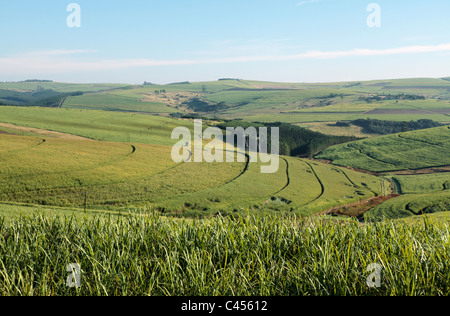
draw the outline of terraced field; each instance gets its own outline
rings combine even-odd
[[[160,145],[51,138],[0,135],[0,163],[2,167],[0,175],[0,201],[9,202],[84,208],[85,203],[91,208],[111,208],[138,206],[150,206],[167,213],[197,214],[208,215],[218,211],[225,212],[265,209],[269,211],[285,211],[308,215],[333,206],[352,202],[371,197],[380,193],[380,184],[376,177],[293,157],[281,157],[279,171],[273,175],[260,173],[262,162],[252,163],[188,163],[175,164],[171,159],[171,147]]]
[[[329,160],[336,165],[344,166],[376,172],[383,172],[404,170],[419,169],[431,167],[447,166],[450,165],[450,127],[446,126],[436,128],[378,137],[350,143],[335,146],[328,148],[315,157]]]
[[[244,162],[222,163],[173,162],[171,132],[176,127],[195,128],[191,120],[148,115],[193,112],[185,101],[196,98],[224,105],[220,111],[205,114],[209,124],[222,117],[268,121],[309,122],[320,131],[325,126],[321,122],[384,116],[396,120],[425,115],[443,121],[447,119],[450,82],[440,79],[405,80],[318,84],[295,84],[226,80],[210,83],[183,83],[161,86],[79,86],[86,94],[68,98],[61,109],[0,106],[0,293],[7,295],[244,295],[448,295],[450,280],[448,276],[450,188],[450,130],[448,126],[367,139],[328,148],[318,156],[329,161],[280,156],[278,171],[272,174],[261,173],[262,162],[249,162],[249,153],[236,150],[235,157],[245,157]],[[393,93],[421,92],[434,99],[399,102],[390,101],[364,102],[358,97],[384,92]],[[76,262],[82,266],[82,287],[74,289],[67,287],[67,264]],[[368,265],[372,262],[382,265],[382,286],[376,289],[367,286]],[[57,83],[42,83],[43,87],[69,91],[78,87]],[[362,220],[361,213],[366,221],[365,225],[348,219],[351,215]],[[22,88],[38,89],[35,83],[23,83]],[[19,83],[0,85],[18,90]],[[192,152],[188,141],[185,147]]]
[[[431,214],[448,211],[450,204],[450,173],[438,173],[434,174],[412,175],[393,175],[388,177],[395,185],[397,189],[402,195],[386,202],[370,210],[366,215],[366,220],[376,220],[402,218],[426,214]]]
[[[122,142],[132,142],[148,144],[168,145],[172,145],[177,141],[171,139],[171,134],[174,128],[179,127],[186,127],[193,130],[193,123],[188,121],[171,119],[159,116],[141,115],[133,113],[124,113],[105,111],[70,109],[33,108],[21,107],[0,106],[0,121],[20,126],[30,127],[53,131],[57,131],[103,141]]]
[[[292,212],[309,215],[338,206],[367,200],[377,195],[389,195],[395,188],[410,199],[417,194],[427,195],[428,202],[432,200],[433,188],[446,184],[420,178],[421,187],[408,187],[402,178],[393,177],[389,173],[401,171],[450,166],[450,131],[448,127],[378,137],[331,147],[315,158],[330,160],[332,165],[293,157],[281,157],[279,172],[269,175],[260,173],[261,163],[209,164],[174,164],[170,158],[170,148],[177,140],[170,139],[173,128],[183,126],[193,130],[192,121],[165,117],[176,112],[180,116],[194,111],[186,102],[196,98],[210,104],[221,104],[218,111],[193,113],[211,118],[235,118],[260,121],[307,122],[320,131],[328,124],[341,120],[364,118],[399,120],[430,118],[443,122],[448,121],[447,111],[450,106],[447,97],[450,82],[440,79],[415,79],[321,84],[298,84],[227,80],[207,82],[136,86],[110,85],[75,85],[55,83],[0,84],[0,88],[27,91],[41,87],[63,92],[84,91],[83,95],[67,97],[60,109],[0,106],[0,133],[1,141],[0,201],[66,206],[83,207],[86,201],[90,208],[112,208],[148,205],[170,214],[208,214],[252,210]],[[427,99],[367,102],[364,98],[373,95],[419,94]],[[77,136],[81,139],[59,140],[55,131]],[[384,178],[354,171],[359,169],[382,174]],[[9,141],[10,134],[25,136]],[[397,211],[406,205],[401,203],[396,206]],[[349,133],[355,130],[332,132]]]
[[[158,197],[214,187],[226,182],[240,174],[243,167],[242,163],[218,165],[220,164],[175,164],[171,159],[171,147],[158,145],[135,144],[59,139],[45,139],[34,137],[22,137],[1,135],[0,162],[2,166],[0,177],[0,200],[4,201],[63,206],[80,206],[84,204],[85,192],[88,192],[90,204],[103,206],[108,205],[123,205],[135,201],[143,202],[146,198],[158,196]],[[216,175],[211,177],[205,177],[204,173]]]

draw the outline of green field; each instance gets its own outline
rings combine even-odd
[[[148,144],[168,145],[172,145],[177,141],[171,139],[171,134],[174,128],[179,127],[183,127],[193,128],[192,122],[171,119],[157,116],[141,115],[134,113],[121,113],[106,111],[83,110],[73,109],[57,109],[16,107],[0,106],[0,121],[17,125],[63,132],[98,140],[118,142],[132,142]]]
[[[422,219],[417,223],[385,222],[362,227],[357,223],[337,224],[330,221],[307,221],[277,216],[225,218],[217,217],[207,221],[195,221],[168,219],[151,212],[145,212],[124,217],[111,216],[89,217],[58,217],[54,215],[40,215],[20,217],[8,223],[0,222],[0,292],[6,296],[225,296],[367,296],[448,296],[450,292],[448,268],[450,243],[448,225],[441,220]],[[66,281],[70,273],[65,268],[74,262],[81,267],[80,288],[68,288]],[[368,268],[372,263],[381,266],[380,288],[372,288],[367,285],[371,272]]]
[[[12,124],[68,133],[99,141],[90,143],[50,139],[44,144],[34,145],[33,150],[19,149],[23,142],[33,142],[32,138],[11,142],[3,141],[8,151],[2,158],[7,173],[3,173],[2,200],[11,202],[82,207],[86,198],[90,207],[124,207],[136,205],[150,205],[154,208],[173,214],[213,214],[217,212],[237,212],[249,209],[295,212],[306,216],[337,206],[365,200],[387,192],[377,177],[337,167],[348,167],[378,172],[417,169],[449,165],[449,127],[382,136],[340,145],[326,149],[316,158],[332,160],[333,166],[291,157],[281,157],[279,171],[274,175],[264,175],[259,172],[260,164],[225,164],[226,168],[215,165],[174,165],[169,158],[170,146],[176,142],[169,137],[174,127],[185,126],[192,130],[192,121],[143,114],[167,114],[177,111],[190,111],[181,101],[194,97],[206,100],[211,103],[226,103],[225,110],[214,113],[214,117],[256,118],[262,121],[295,121],[301,116],[300,122],[334,122],[342,119],[373,118],[386,117],[405,120],[416,117],[415,113],[388,114],[367,114],[379,110],[427,110],[431,116],[446,116],[432,111],[448,108],[448,101],[441,99],[371,102],[361,101],[360,95],[378,94],[393,85],[402,93],[411,93],[410,86],[450,86],[448,81],[420,79],[382,82],[312,84],[296,84],[226,80],[214,82],[184,83],[168,85],[122,86],[94,85],[92,91],[86,90],[88,86],[50,83],[42,83],[46,88],[64,91],[85,90],[85,95],[68,97],[62,109],[12,107],[0,106],[0,121]],[[16,134],[20,132],[3,127],[2,132]],[[31,165],[31,161],[36,161],[32,171],[21,166]],[[59,151],[64,152],[56,162],[48,157],[58,156]],[[23,82],[23,88],[34,89],[32,84]],[[38,144],[43,140],[40,136],[33,141]],[[311,123],[320,131],[320,123]],[[25,136],[36,136],[34,133],[21,133]],[[415,193],[427,193],[419,187]],[[209,112],[197,114],[211,116]],[[53,172],[46,172],[52,166]]]
[[[436,173],[434,174],[410,175],[392,175],[387,177],[394,185],[401,195],[378,206],[369,211],[366,215],[366,220],[376,220],[402,218],[416,217],[418,215],[439,213],[448,211],[450,207],[450,177],[449,173]]]
[[[171,213],[209,215],[213,212],[241,211],[251,209],[257,210],[266,208],[276,211],[295,211],[300,214],[311,214],[340,204],[344,204],[368,198],[380,193],[380,184],[376,177],[291,157],[282,157],[276,174],[264,174],[259,170],[263,163],[187,163],[175,164],[171,159],[171,146],[130,143],[109,142],[0,135],[0,162],[3,170],[0,176],[0,201],[47,205],[83,207],[86,201],[90,207],[124,207],[135,205],[145,205]]]
[[[334,295],[450,295],[450,280],[448,275],[450,204],[450,126],[380,136],[365,133],[354,126],[336,127],[336,122],[366,118],[405,121],[428,118],[440,122],[449,122],[450,81],[439,79],[405,79],[398,80],[318,84],[280,83],[233,80],[162,85],[80,85],[48,82],[0,83],[0,170],[0,294],[5,295],[119,296],[124,295],[180,296],[191,295],[289,296]],[[172,162],[172,146],[179,140],[170,138],[174,127],[186,127],[193,133],[194,127],[192,117],[203,117],[204,128],[218,123],[240,125],[239,120],[294,123],[325,133],[368,138],[329,147],[314,158],[279,155],[279,169],[273,174],[261,173],[262,161],[249,162],[249,154],[236,149],[234,157],[245,158],[243,162],[219,163]],[[59,108],[3,105],[17,93],[32,94],[43,89],[66,93],[82,91],[84,95],[68,96]],[[67,265],[75,262],[82,266],[82,285],[79,289],[67,287]],[[368,267],[373,262],[383,268],[380,288],[367,287]],[[193,152],[192,143],[184,146]],[[238,119],[231,123],[220,119]]]
[[[420,216],[418,215],[441,213],[448,213],[450,206],[450,191],[446,190],[438,193],[428,194],[407,194],[390,200],[374,208],[365,214],[366,221],[378,221],[402,218],[412,218]]]
[[[86,94],[81,96],[71,97],[64,102],[64,108],[68,108],[91,109],[95,110],[118,111],[152,113],[172,113],[176,111],[172,108],[168,107],[165,104],[156,102],[145,102],[138,98],[134,97],[123,96],[118,94],[108,93],[102,94]]]
[[[414,175],[398,175],[390,177],[397,181],[403,194],[435,193],[438,192],[448,190],[450,189],[450,178],[448,173],[438,173],[434,174]]]
[[[450,165],[450,128],[447,126],[436,128],[409,132],[378,137],[345,144],[338,145],[328,148],[315,157],[317,158],[331,160],[333,164],[377,172],[397,171],[401,170],[418,169]]]
[[[198,111],[197,114],[213,118],[238,119],[269,122],[278,121],[292,123],[324,122],[370,118],[400,121],[407,120],[430,119],[440,122],[450,122],[450,81],[442,79],[421,78],[378,81],[327,83],[320,84],[261,82],[244,80],[228,80],[160,85],[126,85],[45,83],[0,83],[0,90],[9,91],[35,91],[39,87],[63,93],[81,91],[85,95],[67,97],[62,106],[66,108],[73,108],[118,111],[167,114],[175,113],[193,114],[192,109],[187,108],[183,103],[195,97],[212,104],[224,104],[219,111],[211,112]],[[412,100],[392,99],[392,97],[402,95],[425,97],[425,100]],[[376,102],[366,102],[364,99],[375,95],[387,98]],[[3,100],[0,92],[0,102],[8,104],[8,100]]]

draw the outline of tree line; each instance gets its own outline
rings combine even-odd
[[[398,133],[423,129],[432,128],[442,126],[442,124],[428,119],[422,119],[415,121],[392,121],[372,119],[358,119],[348,122],[343,122],[341,121],[336,123],[336,126],[348,126],[353,125],[357,126],[362,127],[362,132],[370,134],[377,134],[384,135]]]
[[[84,94],[80,91],[65,93],[58,92],[51,89],[45,89],[39,86],[38,89],[34,91],[26,92],[22,92],[7,90],[0,90],[0,105],[21,106],[28,106],[51,107],[59,107],[65,98],[72,96],[79,96]]]
[[[268,151],[270,151],[271,127],[279,127],[279,149],[280,155],[295,156],[308,157],[312,157],[328,147],[338,144],[358,140],[359,138],[352,136],[339,136],[327,135],[317,132],[311,131],[305,128],[287,123],[277,122],[272,123],[252,122],[248,122],[240,120],[233,120],[220,123],[216,126],[224,130],[228,127],[232,127],[234,128],[241,127],[245,129],[249,127],[254,127],[258,130],[259,127],[268,127]]]

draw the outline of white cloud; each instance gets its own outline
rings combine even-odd
[[[322,0],[304,0],[306,1],[302,1],[296,4],[297,7],[312,3],[318,2]]]
[[[194,59],[160,60],[143,58],[139,59],[110,59],[92,60],[76,59],[73,55],[84,53],[92,53],[92,50],[59,50],[43,52],[27,53],[9,57],[0,57],[0,67],[3,75],[54,74],[60,74],[72,72],[91,72],[145,67],[214,64],[239,63],[263,61],[286,61],[299,60],[332,59],[354,57],[387,56],[392,55],[429,53],[438,52],[450,52],[450,43],[446,44],[423,46],[409,46],[396,48],[378,49],[356,49],[341,51],[311,51],[299,54],[289,55],[258,55]]]
[[[34,57],[41,56],[58,56],[71,55],[89,53],[94,53],[97,51],[93,50],[83,50],[79,49],[73,50],[66,50],[60,49],[58,50],[49,50],[43,51],[27,52],[19,54],[18,56],[36,56]]]

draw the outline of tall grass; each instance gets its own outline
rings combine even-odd
[[[0,295],[92,295],[96,296],[149,295],[159,296],[212,295],[272,296],[312,295],[450,295],[450,233],[448,225],[426,221],[415,225],[387,222],[362,226],[355,222],[343,224],[322,220],[313,221],[295,218],[264,216],[218,217],[208,220],[184,220],[168,219],[152,213],[119,217],[86,218],[37,216],[18,218],[7,224],[0,220]],[[376,263],[382,266],[381,288],[367,287],[367,265]],[[70,288],[65,284],[69,274],[65,267],[72,263],[78,263],[82,270],[80,288]]]

